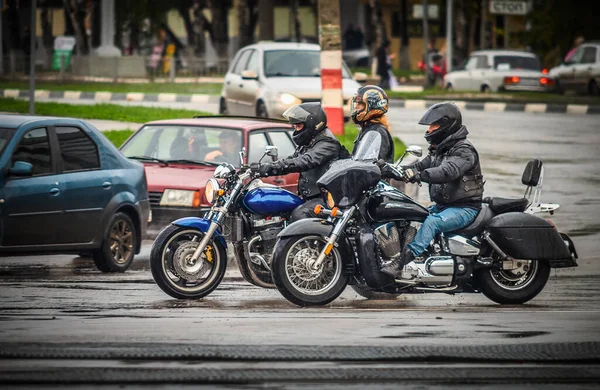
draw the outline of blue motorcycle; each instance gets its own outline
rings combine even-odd
[[[215,169],[214,177],[208,180],[205,191],[206,198],[212,205],[211,209],[203,218],[193,217],[183,218],[175,221],[161,231],[153,243],[150,258],[152,275],[159,287],[170,296],[180,299],[198,299],[210,294],[221,282],[227,267],[227,241],[232,244],[233,253],[243,278],[250,283],[265,288],[274,288],[270,266],[272,250],[279,234],[286,226],[292,211],[303,203],[302,199],[291,192],[263,182],[244,164],[238,171],[232,164],[224,163]],[[277,147],[267,146],[264,156],[277,156]],[[243,162],[244,151],[239,155]]]

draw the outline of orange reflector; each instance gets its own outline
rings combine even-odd
[[[507,84],[515,84],[520,82],[520,78],[516,76],[512,76],[514,77],[505,77],[504,79],[504,83]]]
[[[318,215],[319,214],[320,214],[323,209],[323,206],[318,204],[318,205],[315,206],[313,212]]]
[[[192,207],[197,208],[200,206],[201,200],[201,195],[200,191],[195,191],[193,197]]]
[[[333,248],[333,244],[332,243],[328,243],[325,249],[324,253],[328,256]]]
[[[219,197],[220,196],[223,196],[225,194],[225,190],[224,189],[220,189],[218,192]]]
[[[336,207],[334,207],[331,212],[331,216],[336,217],[339,215],[339,209]]]

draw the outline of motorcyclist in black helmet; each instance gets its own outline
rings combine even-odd
[[[320,192],[316,183],[329,167],[330,163],[336,159],[349,157],[349,153],[340,143],[327,126],[327,116],[320,103],[302,103],[286,110],[283,115],[294,128],[292,137],[297,146],[293,155],[276,161],[272,163],[260,164],[252,164],[251,169],[258,172],[263,177],[299,172],[298,193],[306,202],[294,210],[292,214],[292,221],[308,217],[315,217],[313,210],[317,204],[323,204]]]
[[[424,136],[430,145],[428,155],[420,161],[403,167],[403,175],[393,174],[394,179],[409,182],[429,182],[430,199],[436,203],[430,207],[430,214],[422,224],[414,238],[406,247],[400,256],[381,269],[381,271],[395,277],[401,276],[403,266],[422,254],[436,234],[458,230],[467,226],[474,220],[481,208],[484,183],[478,154],[474,146],[466,139],[468,134],[467,128],[462,124],[462,116],[458,107],[449,101],[432,105],[418,123],[429,126]]]

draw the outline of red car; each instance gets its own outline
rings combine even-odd
[[[257,162],[262,156],[267,145],[277,145],[281,157],[292,155],[296,147],[291,137],[292,128],[286,121],[240,117],[219,117],[200,117],[157,121],[146,123],[129,138],[119,149],[128,158],[142,161],[146,172],[151,210],[150,222],[148,228],[147,238],[154,238],[162,228],[178,218],[189,216],[202,216],[210,207],[204,196],[205,183],[212,177],[216,166],[223,162],[228,162],[239,168],[240,164],[239,153],[243,146],[246,150],[247,163]],[[298,173],[281,176],[276,176],[263,179],[266,183],[271,183],[297,193]],[[262,161],[267,162],[274,161],[267,155]]]

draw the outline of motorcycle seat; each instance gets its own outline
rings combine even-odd
[[[482,207],[481,209],[472,223],[464,228],[458,230],[453,232],[455,234],[470,238],[475,236],[482,232],[485,227],[490,220],[496,215],[489,205],[486,203],[482,203]]]
[[[489,207],[497,214],[501,214],[511,212],[524,212],[527,208],[529,202],[527,198],[508,198],[492,197],[488,197],[483,200],[483,202],[489,204]]]

